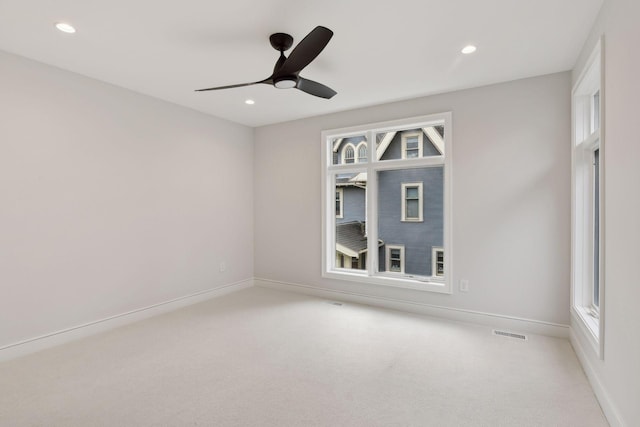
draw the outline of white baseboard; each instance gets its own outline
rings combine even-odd
[[[0,348],[0,362],[15,358],[92,335],[154,316],[237,291],[253,286],[253,279],[247,279],[238,282],[213,288],[167,301],[116,315],[106,318],[47,334],[4,346]]]
[[[515,332],[528,333],[564,338],[569,338],[569,326],[536,320],[519,318],[496,314],[433,305],[377,296],[368,295],[345,291],[334,290],[305,285],[258,278],[254,278],[255,286],[301,293],[326,298],[398,310],[458,321],[483,325]]]
[[[585,350],[585,349],[578,336],[575,329],[571,326],[570,331],[570,342],[582,366],[600,405],[611,427],[621,427],[630,426],[630,424],[625,424],[622,419],[611,398],[608,392],[602,383],[595,368]]]

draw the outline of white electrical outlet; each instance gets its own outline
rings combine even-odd
[[[465,279],[461,279],[459,283],[459,288],[460,292],[468,292],[469,290],[469,280]]]
[[[219,266],[220,272],[225,272],[227,267],[225,261],[221,261],[223,262],[220,262],[220,268]]]

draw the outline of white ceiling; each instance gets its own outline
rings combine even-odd
[[[382,1],[360,0],[237,0],[227,1],[203,0],[0,0],[0,49],[246,125],[257,126],[409,98],[572,69],[603,0],[398,0]],[[300,75],[325,84],[339,93],[331,100],[317,98],[296,90],[281,90],[264,85],[195,94],[194,89],[260,80],[270,75],[279,53],[269,45],[269,34],[285,31],[294,37],[294,45],[317,25],[326,26],[336,33],[327,47]],[[67,21],[77,27],[77,34],[69,35],[56,31],[54,22]],[[459,50],[469,42],[478,46],[476,54],[462,56]],[[257,103],[250,107],[243,102],[249,97]]]

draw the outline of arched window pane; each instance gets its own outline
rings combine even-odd
[[[367,149],[366,145],[362,144],[364,145],[360,145],[358,149],[358,162],[361,163],[367,162]]]
[[[355,152],[353,146],[349,146],[345,148],[344,155],[344,163],[354,163],[355,161]]]

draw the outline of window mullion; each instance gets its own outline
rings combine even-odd
[[[379,265],[378,240],[377,198],[373,196],[377,193],[377,174],[374,167],[375,157],[376,152],[375,141],[376,136],[374,131],[367,131],[366,136],[369,146],[368,152],[367,175],[367,186],[365,195],[366,211],[367,216],[366,221],[368,243],[367,272],[369,276],[374,276],[377,270],[375,266]]]
[[[326,226],[330,232],[324,233],[327,235],[326,261],[327,265],[333,270],[337,267],[336,262],[335,250],[336,246],[336,224],[337,224],[335,212],[335,208],[329,203],[327,203],[327,207],[325,211],[327,218],[325,222]],[[329,195],[335,193],[336,185],[336,173],[329,172],[329,175],[327,193],[324,197],[328,200],[332,200],[333,198],[329,199]]]

